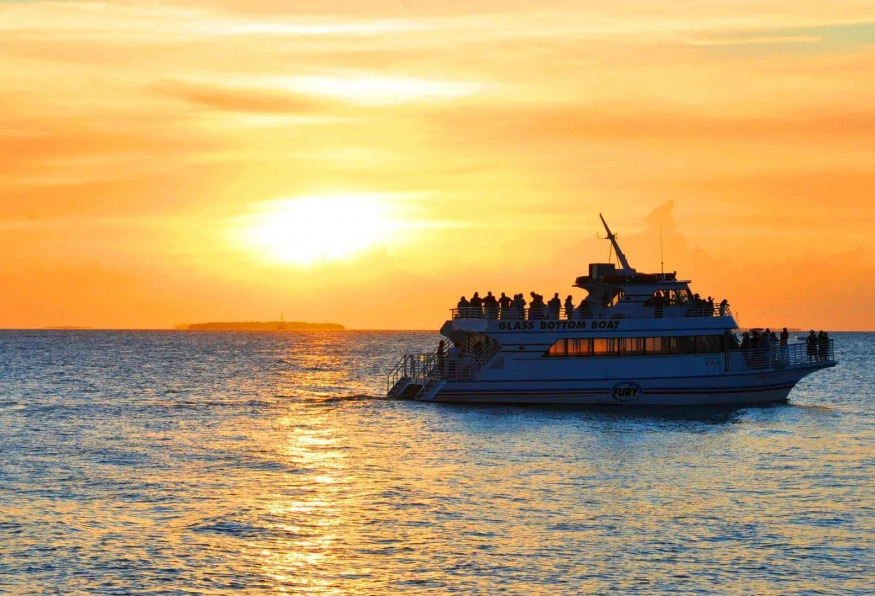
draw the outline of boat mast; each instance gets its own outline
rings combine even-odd
[[[630,266],[624,254],[621,250],[616,239],[616,235],[612,233],[602,214],[600,212],[599,216],[607,232],[607,239],[610,240],[620,262],[624,270],[635,272]]]

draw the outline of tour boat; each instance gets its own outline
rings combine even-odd
[[[752,347],[739,342],[737,323],[725,299],[718,304],[690,292],[690,281],[678,279],[676,273],[641,274],[631,267],[605,220],[600,216],[619,264],[591,263],[588,274],[577,278],[574,285],[589,294],[577,308],[548,309],[539,304],[525,308],[472,307],[451,309],[451,317],[439,330],[447,340],[434,352],[403,355],[387,377],[387,397],[394,399],[465,403],[673,405],[754,404],[785,401],[795,384],[814,371],[835,366],[833,340],[824,335],[802,341],[770,341],[767,334]]]

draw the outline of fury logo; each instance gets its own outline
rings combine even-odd
[[[643,393],[643,389],[639,384],[632,382],[622,382],[613,386],[611,392],[612,398],[618,401],[625,402],[633,401],[639,398]]]

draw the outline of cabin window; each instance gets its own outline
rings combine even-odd
[[[593,351],[591,339],[568,339],[568,355],[572,356],[587,356],[592,355]]]
[[[568,340],[564,339],[559,339],[549,348],[548,352],[548,356],[555,357],[560,357],[568,355],[567,350],[567,346]]]
[[[671,342],[669,337],[651,337],[649,338],[645,338],[645,353],[657,355],[661,354],[664,355],[671,353]]]
[[[623,338],[619,340],[620,348],[620,355],[643,355],[645,352],[645,343],[644,338]]]
[[[596,338],[592,340],[593,342],[593,349],[592,354],[595,356],[609,356],[617,355],[618,351],[618,346],[619,340],[615,338]]]
[[[696,353],[719,353],[724,351],[723,344],[723,336],[698,336],[696,339]]]
[[[671,338],[671,354],[693,354],[696,352],[695,347],[695,337],[691,336],[684,336],[680,337],[675,337]]]
[[[622,356],[678,355],[712,353],[723,353],[726,348],[726,338],[721,335],[632,338],[568,338],[558,339],[548,350],[545,355],[552,357]]]

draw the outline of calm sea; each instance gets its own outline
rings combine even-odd
[[[386,373],[401,352],[433,348],[439,337],[430,333],[364,332],[254,333],[45,331],[0,333],[0,593],[271,592],[509,592],[871,593],[875,584],[875,334],[835,334],[839,367],[807,377],[791,394],[789,404],[755,408],[654,410],[457,406],[383,401]]]

